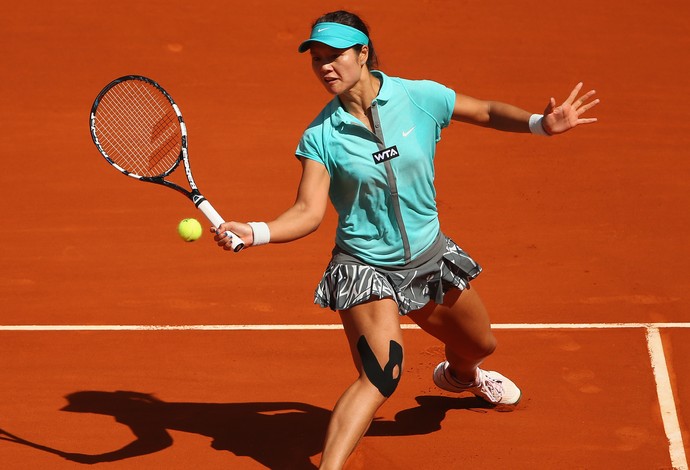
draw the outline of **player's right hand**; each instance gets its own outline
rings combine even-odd
[[[223,223],[220,227],[211,227],[211,231],[214,235],[214,240],[216,241],[217,245],[227,251],[234,251],[232,245],[232,236],[230,232],[234,233],[242,239],[245,244],[245,248],[252,246],[253,242],[253,232],[251,228],[248,224],[231,221]]]

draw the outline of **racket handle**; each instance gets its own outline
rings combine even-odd
[[[207,200],[203,200],[198,206],[198,209],[202,212],[215,227],[220,227],[225,221]],[[225,232],[231,239],[231,246],[234,252],[240,252],[244,247],[244,242],[239,236],[229,231]]]

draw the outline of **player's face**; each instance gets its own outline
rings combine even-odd
[[[329,93],[337,95],[347,91],[357,84],[361,76],[363,68],[363,57],[366,58],[365,51],[358,53],[353,48],[345,49],[336,49],[321,43],[314,43],[310,49],[312,60],[312,68],[317,77]]]

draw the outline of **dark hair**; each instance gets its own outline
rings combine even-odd
[[[366,66],[371,70],[378,68],[378,60],[373,43],[370,37],[368,28],[362,19],[354,13],[342,10],[338,10],[324,14],[315,21],[312,27],[319,23],[328,22],[340,23],[357,29],[365,34],[369,39],[369,52]],[[359,53],[362,47],[361,45],[356,45],[352,47]]]

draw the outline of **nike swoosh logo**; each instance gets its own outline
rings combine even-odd
[[[414,126],[407,131],[403,131],[402,134],[403,137],[407,137],[415,128]]]
[[[327,28],[323,28],[317,29],[318,34],[319,33],[329,29],[328,26]]]

